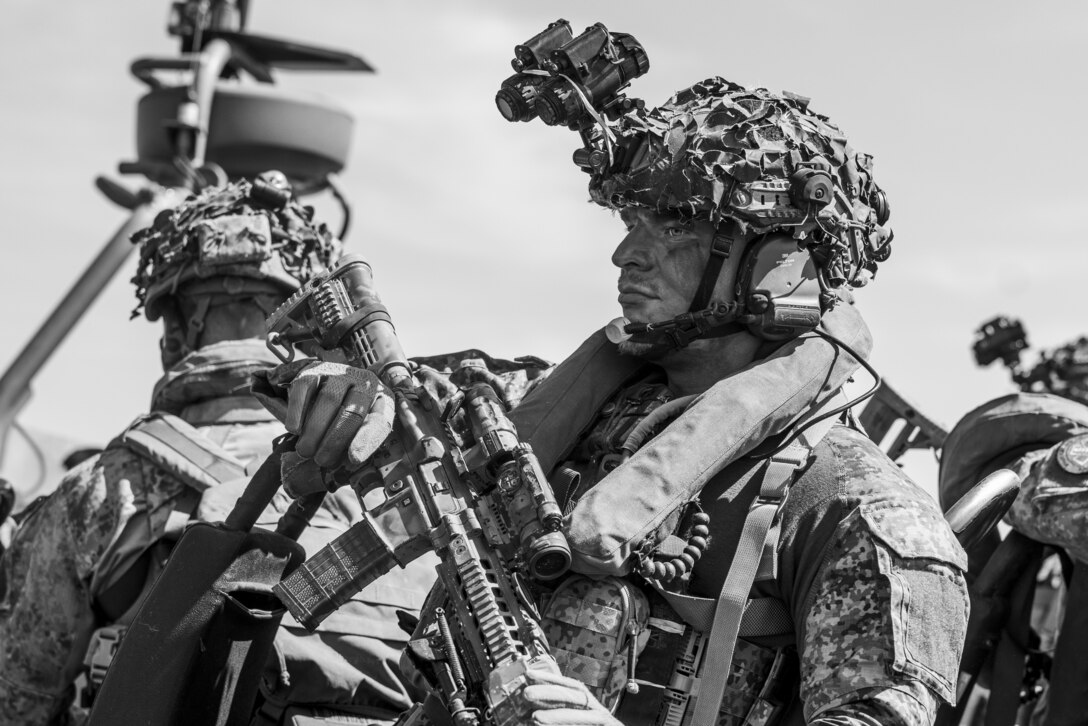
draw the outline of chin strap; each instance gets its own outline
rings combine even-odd
[[[731,255],[734,243],[739,231],[734,223],[724,221],[715,231],[708,260],[698,287],[688,311],[694,313],[708,308],[722,268],[725,262]]]
[[[742,326],[737,323],[738,303],[717,303],[708,308],[694,312],[685,313],[668,320],[654,323],[630,323],[624,318],[616,319],[606,331],[610,340],[617,343],[627,340],[635,343],[651,345],[663,352],[682,349],[697,338],[719,337],[743,330]]]
[[[707,263],[688,312],[668,320],[654,323],[630,323],[624,319],[616,320],[609,327],[609,338],[615,342],[627,340],[637,343],[651,345],[661,352],[682,349],[696,339],[725,336],[745,330],[738,320],[740,305],[736,302],[711,304],[710,300],[725,262],[730,256],[736,240],[740,235],[740,230],[734,222],[726,220],[716,229]],[[622,334],[617,331],[622,326]]]

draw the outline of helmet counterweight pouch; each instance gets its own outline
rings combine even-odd
[[[822,291],[815,263],[808,250],[802,248],[794,238],[786,234],[773,233],[753,242],[746,252],[737,281],[737,298],[747,311],[746,319],[751,333],[767,340],[782,340],[794,337],[818,327],[821,319],[820,295]]]

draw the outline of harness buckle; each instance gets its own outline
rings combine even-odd
[[[89,706],[95,694],[104,681],[107,671],[119,648],[122,639],[128,627],[122,625],[110,625],[98,629],[93,633],[84,659],[85,673],[87,684],[82,697],[85,706]]]

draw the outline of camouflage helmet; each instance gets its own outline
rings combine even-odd
[[[649,111],[637,107],[620,117],[610,130],[618,138],[616,155],[624,158],[610,167],[600,163],[590,182],[590,194],[595,203],[614,209],[632,205],[709,220],[716,224],[731,220],[742,232],[788,231],[812,251],[827,287],[865,284],[890,252],[891,231],[885,227],[890,213],[886,197],[872,178],[872,158],[851,148],[842,132],[825,117],[809,110],[808,99],[789,93],[775,94],[760,87],[750,90],[716,76],[678,92],[666,104]]]
[[[1088,405],[1088,337],[1080,337],[1078,339],[1042,353],[1040,361],[1032,373],[1036,375],[1039,389],[1057,395]]]
[[[293,199],[286,179],[280,172],[266,172],[252,181],[242,180],[207,189],[172,209],[161,212],[151,226],[136,233],[132,241],[141,248],[138,269],[132,281],[136,285],[137,306],[133,311],[133,318],[143,309],[149,320],[156,320],[162,315],[162,303],[184,286],[199,281],[229,278],[263,281],[283,290],[286,297],[307,281],[330,268],[340,254],[341,244],[322,223],[314,223],[312,208],[303,206]]]
[[[976,363],[986,367],[999,359],[1010,372],[1013,381],[1023,392],[1050,393],[1088,405],[1088,337],[1083,336],[1055,348],[1041,351],[1034,364],[1028,365],[1021,360],[1022,353],[1029,348],[1028,337],[1024,324],[1017,319],[1001,315],[983,323],[975,333],[972,350]]]

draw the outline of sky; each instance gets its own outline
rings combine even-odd
[[[1079,138],[1087,106],[1083,73],[1088,64],[1088,4],[1077,2],[779,2],[598,0],[539,3],[469,1],[253,0],[248,30],[353,51],[378,68],[376,75],[280,73],[284,88],[323,95],[353,113],[356,126],[350,162],[341,177],[355,210],[347,247],[367,257],[409,355],[478,347],[505,358],[529,353],[559,361],[592,331],[618,314],[611,252],[623,235],[619,219],[587,202],[586,177],[569,159],[579,141],[568,129],[504,122],[492,102],[500,82],[509,75],[513,47],[561,16],[579,30],[597,21],[641,40],[652,66],[628,91],[653,106],[692,83],[717,74],[745,85],[798,92],[845,130],[855,148],[875,156],[875,178],[888,194],[896,236],[893,254],[857,300],[876,338],[872,363],[898,391],[946,429],[980,402],[1013,390],[1004,369],[977,369],[969,353],[973,330],[998,313],[1022,318],[1035,347],[1051,347],[1084,333],[1082,201],[1088,190],[1088,150]],[[5,223],[0,303],[4,318],[0,365],[5,368],[127,214],[93,189],[93,177],[103,173],[138,189],[141,180],[116,175],[117,162],[134,158],[135,103],[145,90],[126,70],[137,56],[176,54],[176,41],[165,34],[167,3],[127,0],[104,3],[7,0],[0,30],[0,210]],[[160,374],[156,325],[130,317],[132,258],[33,382],[33,398],[20,417],[23,426],[102,445],[147,407],[152,385]],[[911,462],[907,470],[931,488],[935,466]],[[336,227],[338,216],[328,198],[314,202]]]

